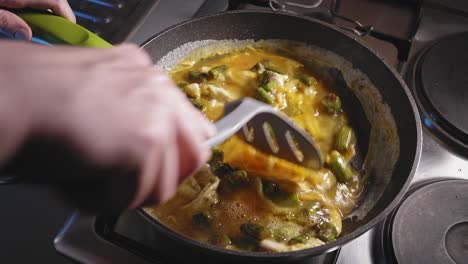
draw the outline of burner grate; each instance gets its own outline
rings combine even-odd
[[[450,35],[441,39],[421,53],[413,70],[413,89],[420,109],[423,113],[424,117],[424,124],[444,141],[456,148],[464,152],[468,151],[468,120],[465,115],[468,111],[468,91],[466,88],[468,84],[468,56],[465,50],[468,45],[468,32]]]
[[[123,42],[129,38],[139,26],[143,20],[159,2],[159,0],[68,0],[77,18],[77,23],[94,32],[101,37],[113,44]]]

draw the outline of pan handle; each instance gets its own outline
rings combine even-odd
[[[340,19],[350,23],[354,25],[353,27],[349,27],[337,25],[339,27],[344,30],[351,32],[361,37],[370,36],[390,43],[397,48],[398,55],[398,60],[405,63],[408,59],[412,43],[410,39],[400,38],[377,30],[371,25],[366,26],[354,19],[349,18],[344,16],[337,13],[336,0],[332,0],[330,7],[330,12],[334,20],[335,19]]]
[[[330,12],[331,16],[334,20],[339,19],[347,22],[353,24],[353,26],[347,26],[335,25],[342,29],[355,34],[360,37],[370,36],[390,43],[396,47],[398,52],[398,60],[405,63],[408,59],[411,46],[411,40],[397,37],[377,30],[371,25],[364,25],[358,21],[345,16],[341,15],[336,12],[337,9],[336,0],[332,0],[330,4]],[[296,13],[296,12],[289,10],[288,7],[297,7],[305,9],[312,9],[317,7],[321,4],[323,0],[316,0],[306,5],[287,1],[269,0],[268,5],[271,10],[276,11],[291,13]]]

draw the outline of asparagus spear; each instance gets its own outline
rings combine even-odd
[[[329,156],[329,159],[327,163],[330,168],[330,170],[334,173],[338,180],[339,181],[343,183],[348,181],[351,180],[354,175],[353,171],[343,156],[337,151],[332,151]]]

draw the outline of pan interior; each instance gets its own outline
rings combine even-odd
[[[206,40],[189,42],[170,52],[156,63],[157,66],[169,71],[182,60],[189,58],[195,61],[217,55],[228,53],[249,47],[258,47],[280,51],[300,60],[315,72],[320,79],[330,84],[341,97],[347,98],[344,103],[345,111],[350,114],[351,121],[356,130],[358,140],[357,157],[354,161],[355,165],[361,169],[361,174],[366,183],[357,208],[344,220],[342,236],[353,231],[372,209],[383,194],[392,177],[393,170],[399,157],[400,144],[395,122],[388,105],[384,103],[378,90],[365,74],[358,69],[354,68],[352,64],[336,54],[318,47],[309,45],[299,42],[284,40],[228,40]]]

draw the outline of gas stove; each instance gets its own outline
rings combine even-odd
[[[336,251],[309,261],[314,263],[466,263],[468,256],[468,117],[468,65],[468,2],[461,0],[382,1],[360,0],[260,1],[189,1],[162,1],[131,40],[140,42],[157,32],[176,23],[205,14],[237,9],[272,9],[279,12],[294,12],[314,17],[339,26],[360,38],[403,76],[416,99],[423,123],[423,148],[420,165],[408,193],[397,209],[381,224]],[[142,223],[130,213],[114,218],[90,216],[76,211],[56,239],[55,246],[59,252],[84,262],[111,262],[115,260],[125,261],[135,255],[141,256],[141,262],[169,263],[163,253],[154,254],[158,248],[150,244],[151,237],[132,233],[128,226]]]

